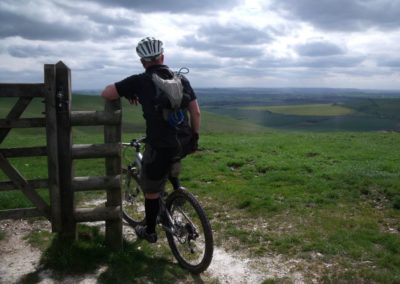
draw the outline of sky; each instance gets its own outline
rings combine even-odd
[[[175,71],[184,66],[190,69],[188,77],[194,87],[319,87],[400,90],[400,0],[229,0],[225,1],[207,0],[78,0],[0,0],[0,82],[24,83],[43,82],[43,64],[56,64],[60,59],[71,69],[73,90],[84,89],[101,89],[108,84],[119,81],[133,74],[144,72],[135,50],[136,45],[143,37],[152,36],[164,41],[165,63]]]

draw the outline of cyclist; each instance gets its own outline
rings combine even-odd
[[[123,96],[132,104],[141,104],[144,118],[146,123],[146,146],[143,155],[143,170],[140,183],[145,196],[145,203],[146,225],[136,227],[135,230],[138,237],[153,243],[157,241],[157,237],[155,229],[159,206],[160,197],[168,178],[176,189],[180,187],[178,177],[180,170],[180,160],[186,155],[197,150],[197,145],[199,137],[200,119],[200,109],[194,92],[187,78],[182,75],[177,79],[173,72],[164,63],[163,42],[152,37],[146,37],[137,44],[136,51],[145,70],[144,73],[132,75],[118,82],[108,85],[103,91],[101,96],[108,100],[115,100]],[[178,115],[172,116],[172,120],[166,120],[165,112],[165,96],[160,95],[166,90],[155,83],[155,78],[159,81],[176,79],[166,87],[174,98],[178,97],[179,104]]]

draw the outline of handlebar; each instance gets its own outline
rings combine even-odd
[[[127,143],[126,142],[122,142],[121,144],[122,146],[135,147],[140,147],[142,142],[144,142],[146,138],[147,137],[142,137],[138,139],[134,139]]]

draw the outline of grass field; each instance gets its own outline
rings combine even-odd
[[[199,151],[184,161],[182,178],[183,184],[198,196],[208,213],[215,232],[217,245],[229,251],[243,251],[254,257],[280,255],[287,259],[293,258],[305,260],[298,269],[303,272],[306,278],[317,272],[321,283],[400,283],[400,147],[400,134],[396,132],[331,132],[279,131],[216,114],[204,112],[204,131],[201,137]],[[48,267],[69,273],[93,268],[82,263],[107,263],[114,268],[101,277],[109,282],[125,282],[150,273],[153,281],[169,280],[184,278],[188,274],[166,261],[167,249],[163,252],[146,245],[139,252],[137,243],[128,243],[126,253],[112,255],[101,245],[103,238],[92,232],[93,237],[91,242],[84,241],[63,249],[72,252],[60,259],[63,246],[55,240],[47,246],[44,262]],[[13,164],[28,178],[47,177],[46,159],[42,158],[12,159]],[[44,145],[45,139],[35,131],[14,131],[1,146],[2,148],[23,146]],[[129,140],[143,133],[140,110],[124,113],[124,140]],[[104,174],[103,159],[75,161],[75,176]],[[28,206],[28,202],[18,192],[0,192],[0,209]],[[74,143],[102,143],[102,134],[90,128],[78,128],[73,133]],[[151,261],[163,268],[159,273],[149,272]],[[77,266],[70,263],[75,255],[85,255]],[[286,279],[275,279],[272,283],[285,283]],[[79,200],[94,197],[84,194],[79,196]],[[132,265],[138,267],[137,274],[132,274]],[[6,180],[5,176],[0,172],[0,180]],[[148,258],[148,254],[154,254],[155,260]],[[133,256],[142,261],[128,260]],[[41,194],[47,198],[47,193],[43,189]]]
[[[250,110],[263,111],[269,111],[275,113],[290,115],[311,116],[342,116],[351,114],[353,111],[352,109],[342,106],[334,104],[309,104],[305,105],[294,105],[272,106],[256,106],[250,107],[252,106],[243,107],[242,109]]]
[[[400,98],[371,98],[349,97],[320,97],[319,99],[308,96],[304,98],[283,99],[278,101],[252,103],[248,101],[238,102],[222,105],[217,103],[213,105],[208,104],[204,109],[213,113],[270,128],[285,130],[321,132],[342,131],[400,131]]]

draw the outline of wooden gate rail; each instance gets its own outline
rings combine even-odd
[[[9,158],[22,157],[45,156],[48,156],[47,147],[43,146],[35,146],[37,147],[32,147],[12,148],[6,148],[0,149],[0,153],[5,157]]]
[[[46,92],[47,94],[48,89],[45,83],[27,84],[2,83],[0,85],[0,92],[2,95],[2,97],[21,97],[28,98],[41,97],[45,97]]]
[[[112,207],[108,206],[110,207],[95,208],[91,209],[85,208],[80,208],[75,210],[75,212],[74,217],[77,222],[94,222],[98,221],[115,222],[119,222],[117,221],[121,219],[121,207],[119,206]],[[109,233],[105,232],[109,237]],[[107,231],[108,226],[106,226]]]
[[[121,110],[117,110],[112,112],[100,111],[73,111],[71,114],[71,124],[74,126],[84,126],[107,125],[118,125],[120,122]]]
[[[48,188],[48,179],[36,179],[34,180],[26,180],[26,181],[32,189],[47,188]],[[3,191],[7,191],[20,190],[20,189],[14,182],[10,181],[6,182],[0,182],[0,192]]]
[[[101,190],[99,189],[118,190],[120,187],[120,175],[115,175],[117,176],[95,176],[77,177],[73,178],[72,185],[74,192],[84,191]]]
[[[21,118],[16,120],[2,119],[0,121],[0,128],[25,128],[42,127],[46,127],[46,119],[44,118]]]
[[[88,159],[93,158],[114,157],[118,157],[119,155],[120,149],[120,145],[117,143],[109,143],[105,144],[79,144],[73,145],[72,150],[72,158],[75,159]]]
[[[2,210],[0,215],[1,219],[22,219],[26,218],[39,217],[43,216],[42,212],[37,209],[37,208],[32,207],[30,208],[24,208],[14,209]]]

